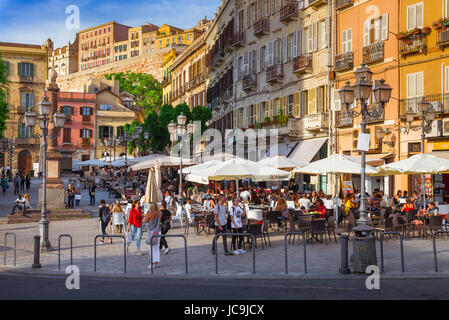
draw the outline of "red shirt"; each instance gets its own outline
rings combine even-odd
[[[320,212],[320,218],[326,218],[326,208],[323,204],[322,206],[318,206],[314,209],[316,212]]]
[[[130,224],[137,228],[143,227],[142,226],[142,221],[143,219],[142,214],[142,210],[141,208],[138,210],[134,208],[132,209],[131,209],[128,221],[128,224]]]

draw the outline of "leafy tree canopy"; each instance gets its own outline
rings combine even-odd
[[[9,117],[9,113],[8,104],[6,100],[6,96],[8,91],[8,83],[9,83],[6,77],[7,75],[8,70],[8,66],[6,64],[2,59],[1,54],[0,55],[0,138],[4,138],[4,133],[6,129],[6,121]]]
[[[135,73],[128,71],[125,73],[122,72],[118,73],[114,73],[106,75],[106,79],[111,80],[114,75],[116,80],[118,80],[120,85],[120,89],[134,95],[134,106],[140,106],[145,110],[145,114],[147,115],[157,108],[161,107],[162,101],[162,87],[158,80],[150,74],[142,73]]]

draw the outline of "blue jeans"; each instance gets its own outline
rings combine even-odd
[[[138,228],[132,225],[130,225],[130,231],[132,240],[134,241],[134,238],[137,232],[136,244],[138,250],[140,250],[140,245],[142,234],[142,227]]]
[[[282,221],[286,221],[289,219],[283,216],[280,217],[277,217],[278,221],[278,225],[280,229],[282,226]]]

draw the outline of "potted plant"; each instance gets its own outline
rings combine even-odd
[[[422,29],[422,33],[425,35],[427,35],[431,33],[431,28],[429,27],[425,27]]]
[[[255,129],[256,125],[254,124],[252,124],[248,126],[248,128],[253,129]]]
[[[412,35],[417,35],[421,34],[422,30],[418,28],[414,28],[416,29],[412,30]]]
[[[262,124],[263,123],[257,122],[255,126],[256,129],[261,129],[263,127]]]
[[[397,37],[398,40],[404,39],[406,36],[407,35],[403,32],[399,32],[396,37]]]

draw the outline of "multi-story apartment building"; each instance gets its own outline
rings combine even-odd
[[[12,160],[12,167],[13,171],[20,171],[26,174],[33,169],[33,163],[39,163],[40,151],[40,140],[33,138],[33,134],[41,133],[38,125],[33,133],[26,126],[24,116],[27,108],[31,108],[37,112],[37,105],[42,99],[45,88],[45,83],[47,79],[47,59],[50,48],[46,45],[35,45],[0,42],[0,53],[7,66],[7,79],[9,82],[9,91],[7,94],[7,102],[10,113],[6,123],[7,128],[4,134],[6,138],[10,138],[14,139],[16,146]]]
[[[79,70],[82,71],[87,70],[112,63],[114,60],[114,47],[115,43],[125,40],[128,40],[128,31],[131,27],[116,23],[117,22],[111,22],[80,31],[79,34]]]
[[[148,24],[137,27],[131,28],[128,31],[128,57],[136,57],[140,55],[143,55],[145,50],[150,51],[155,44],[154,41],[158,31],[159,27],[151,24]]]
[[[94,133],[96,95],[89,93],[65,92],[59,92],[58,97],[58,109],[61,109],[66,115],[66,121],[64,127],[60,131],[58,138],[58,148],[62,155],[61,166],[62,170],[72,170],[72,159],[83,161],[95,158],[95,147],[93,139]]]
[[[356,81],[354,71],[363,63],[373,71],[372,79],[373,83],[378,83],[380,79],[384,79],[393,89],[390,101],[386,106],[383,113],[375,114],[376,107],[372,96],[368,102],[368,110],[373,113],[367,117],[367,128],[366,133],[370,133],[370,146],[367,155],[371,160],[370,164],[379,165],[400,160],[399,156],[401,148],[399,141],[400,132],[399,109],[400,86],[399,71],[399,52],[398,41],[395,36],[400,30],[397,18],[399,14],[399,0],[384,1],[380,0],[373,0],[361,2],[338,0],[336,4],[336,35],[334,44],[335,58],[333,63],[335,74],[335,88],[340,89],[348,80],[353,86]],[[357,144],[360,129],[361,116],[355,119],[348,116],[345,106],[341,106],[338,95],[336,93],[334,104],[339,111],[335,118],[336,152],[340,154],[359,155]],[[371,193],[375,189],[380,189],[391,195],[395,188],[395,183],[400,184],[401,176],[384,178],[368,177],[367,182],[367,192]],[[347,181],[352,179],[355,189],[360,190],[360,175],[348,176],[342,178]],[[384,136],[383,141],[380,136],[381,131]],[[356,110],[361,110],[359,105]],[[376,159],[380,161],[373,162]]]
[[[58,76],[65,76],[73,73],[78,72],[78,61],[79,39],[79,35],[77,34],[73,43],[70,43],[66,46],[53,50],[53,43],[51,43],[51,52],[48,58],[48,70],[55,70],[58,74]]]
[[[137,119],[138,115],[135,111],[125,106],[120,95],[120,91],[116,81],[114,85],[108,86],[98,91],[96,95],[95,126],[96,138],[95,142],[96,150],[96,158],[101,158],[105,156],[117,157],[124,156],[127,152],[125,144],[113,143],[114,138],[118,138],[123,136],[123,128],[126,123],[130,123]]]
[[[206,82],[207,90],[207,105],[211,110],[213,115],[211,127],[213,127],[224,133],[226,129],[232,129],[233,88],[234,84],[232,79],[234,70],[232,45],[234,34],[234,22],[235,0],[223,0],[210,25],[206,32],[205,38],[206,54],[206,70],[207,78]]]
[[[187,103],[190,108],[201,105],[206,105],[206,90],[205,67],[205,63],[206,59],[205,54],[205,43],[204,39],[205,33],[198,38],[182,53],[174,60],[170,68],[169,74],[172,78],[172,86],[171,102],[174,106],[183,103]]]
[[[327,1],[300,1],[257,0],[246,2],[237,0],[235,9],[233,45],[235,49],[233,82],[235,102],[232,115],[234,128],[278,129],[278,142],[269,141],[271,145],[277,144],[277,148],[268,151],[271,156],[279,154],[302,161],[307,162],[327,157],[328,151],[330,91],[329,76],[329,62],[331,54],[329,47],[330,21]],[[299,175],[298,180],[301,187],[326,190],[327,182],[326,176],[314,177]],[[254,160],[260,159],[266,154],[258,154]]]
[[[424,147],[424,153],[434,153],[439,156],[448,158],[449,150],[449,91],[449,56],[445,50],[449,45],[449,0],[426,1],[404,0],[400,2],[399,58],[400,64],[400,99],[401,125],[399,153],[401,160],[407,158],[412,155],[421,152],[421,131],[407,130],[406,111],[417,112],[412,125],[417,126],[421,124],[420,103],[423,99],[430,103],[430,107],[437,111],[437,116],[426,136]],[[434,177],[435,187],[440,202],[449,200],[449,175]],[[421,175],[402,176],[401,183],[397,188],[421,192]],[[435,178],[439,179],[435,183]],[[444,188],[440,188],[443,183]]]
[[[207,24],[207,20],[205,21],[202,20],[197,26],[186,30],[165,24],[159,28],[157,37],[155,39],[156,44],[158,48],[162,48],[169,47],[176,45],[182,45],[187,46],[193,43],[197,37],[203,33],[204,29],[203,25]]]
[[[163,75],[163,77],[161,83],[162,88],[163,92],[163,104],[168,104],[172,103],[172,74],[170,69],[178,54],[179,56],[180,52],[178,52],[174,49],[172,49],[164,56],[163,61],[161,67]]]

